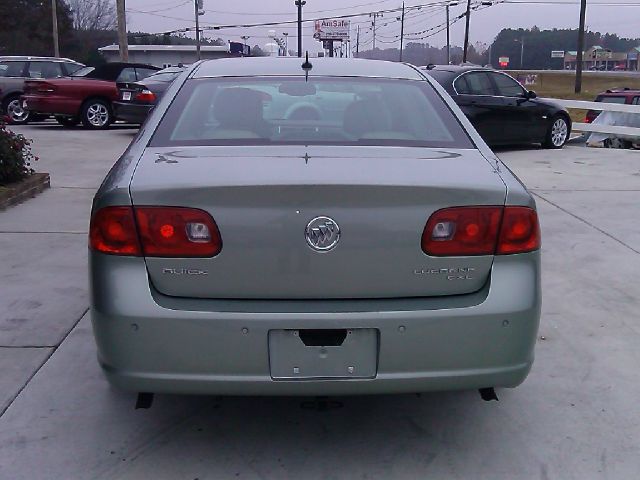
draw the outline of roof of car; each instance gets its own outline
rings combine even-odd
[[[86,75],[86,78],[93,78],[103,80],[115,80],[123,69],[132,67],[156,70],[160,70],[160,68],[151,65],[136,63],[113,62],[104,64],[97,67]]]
[[[74,60],[68,58],[56,57],[29,56],[0,56],[0,61],[28,61],[32,60],[41,61],[67,62],[73,62],[71,63],[82,64]]]
[[[477,65],[428,65],[428,66],[419,67],[427,72],[427,73],[431,71],[445,72],[449,72],[453,74],[459,74],[468,71],[484,70],[485,71],[494,71],[494,69]]]
[[[624,87],[620,88],[612,88],[598,94],[600,96],[609,96],[632,95],[636,95],[640,93],[640,89]]]
[[[296,57],[245,57],[241,58],[225,58],[208,60],[203,62],[196,67],[193,74],[193,78],[234,76],[268,76],[275,75],[279,76],[302,75],[306,72],[301,68],[305,59]],[[393,78],[419,80],[423,79],[422,75],[412,66],[402,63],[386,61],[362,59],[309,58],[312,67],[309,71],[309,76],[335,76]]]

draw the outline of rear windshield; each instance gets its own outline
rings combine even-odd
[[[96,69],[93,67],[84,67],[77,70],[70,75],[70,76],[79,77],[84,77]]]
[[[154,134],[150,144],[156,146],[201,145],[281,145],[288,144],[409,146],[473,148],[471,141],[442,99],[426,81],[360,78],[314,78],[307,81],[303,78],[251,77],[252,78],[193,79],[186,82],[177,95]]]
[[[624,96],[597,96],[596,101],[607,103],[625,104],[626,102],[626,97]]]
[[[182,71],[175,71],[165,72],[163,71],[158,73],[150,75],[151,76],[146,77],[146,80],[158,82],[170,82],[174,80]]]

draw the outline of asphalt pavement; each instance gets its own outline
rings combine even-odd
[[[519,388],[498,390],[499,402],[482,402],[476,392],[454,392],[413,395],[338,398],[328,410],[316,410],[306,398],[224,398],[159,395],[150,410],[134,410],[135,395],[114,390],[106,383],[97,365],[88,309],[87,260],[87,230],[91,198],[108,170],[136,132],[122,127],[104,132],[63,129],[50,123],[15,129],[34,139],[34,148],[41,159],[35,169],[51,173],[51,190],[0,213],[0,472],[1,480],[168,479],[446,479],[633,479],[640,473],[640,282],[640,152],[567,146],[561,151],[519,148],[497,152],[532,190],[538,203],[543,233],[543,312],[535,365],[529,378]]]

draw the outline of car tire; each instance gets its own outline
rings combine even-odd
[[[564,115],[556,115],[551,119],[543,144],[544,148],[557,149],[562,148],[569,138],[570,130],[570,124],[568,118]]]
[[[22,103],[20,99],[20,95],[12,95],[6,99],[3,103],[3,110],[6,114],[9,120],[8,123],[15,125],[23,125],[28,123],[30,119],[31,115],[29,111],[22,108]]]
[[[81,121],[85,127],[93,129],[107,129],[113,121],[113,112],[109,102],[101,99],[88,99],[83,105],[81,111]]]
[[[77,126],[80,122],[79,118],[75,117],[57,116],[55,116],[56,121],[61,125],[69,128]]]

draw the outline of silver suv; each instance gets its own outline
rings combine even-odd
[[[11,124],[25,124],[30,120],[31,114],[22,107],[20,97],[23,93],[24,81],[28,78],[55,78],[67,76],[85,66],[68,58],[21,56],[0,56],[0,108],[8,117]]]

